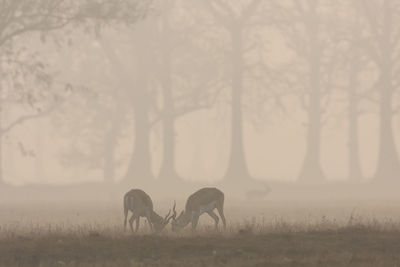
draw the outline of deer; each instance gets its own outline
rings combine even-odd
[[[190,195],[186,201],[185,210],[181,212],[179,216],[176,218],[177,213],[175,208],[176,204],[174,203],[173,209],[172,222],[172,232],[178,232],[185,227],[191,222],[192,233],[195,231],[198,224],[199,218],[203,213],[207,213],[215,222],[215,229],[218,229],[219,217],[214,213],[214,209],[217,209],[223,223],[224,229],[226,228],[226,220],[224,214],[223,208],[224,202],[224,193],[216,188],[210,188],[206,187],[208,188],[203,188]]]
[[[138,232],[139,227],[140,217],[145,217],[150,227],[151,231],[158,233],[162,231],[172,218],[172,216],[169,217],[171,210],[169,212],[164,218],[157,214],[153,209],[153,204],[150,196],[140,189],[132,189],[124,195],[123,201],[124,211],[124,230],[126,231],[128,211],[132,211],[132,215],[129,221],[130,228],[132,232]],[[133,226],[133,221],[136,221],[136,226],[134,231]]]

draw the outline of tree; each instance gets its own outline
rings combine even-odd
[[[341,33],[339,38],[343,38],[345,49],[342,53],[343,59],[343,67],[339,68],[343,71],[345,84],[342,85],[347,95],[348,107],[347,111],[348,131],[348,179],[351,181],[361,181],[363,178],[359,154],[360,143],[359,140],[359,120],[360,116],[364,115],[368,110],[363,106],[373,98],[373,93],[377,90],[372,86],[361,83],[360,78],[366,71],[370,71],[372,63],[365,50],[367,41],[365,34],[366,24],[362,17],[359,5],[360,1],[354,1],[350,3],[343,2],[344,11],[340,13],[346,14],[346,18],[341,26]]]
[[[52,77],[46,72],[46,65],[37,53],[31,52],[24,46],[19,46],[15,45],[10,43],[4,44],[0,51],[0,78],[1,76],[0,88],[0,182],[2,182],[2,153],[3,137],[11,132],[16,127],[27,121],[42,117],[50,113],[55,110],[65,92],[52,88],[53,81]]]
[[[280,31],[286,39],[288,47],[293,50],[302,61],[304,69],[300,68],[301,76],[305,75],[304,86],[304,92],[300,95],[301,102],[307,117],[306,152],[298,178],[299,182],[308,182],[323,181],[325,177],[320,160],[321,131],[324,124],[324,117],[330,93],[332,68],[334,63],[332,55],[336,55],[332,51],[336,45],[330,37],[332,26],[331,14],[327,13],[329,5],[327,1],[317,0],[306,0],[302,1],[292,0],[291,1],[278,4],[272,1],[273,7],[276,12],[271,20]]]
[[[209,92],[208,87],[215,88],[214,68],[210,68],[210,57],[193,41],[196,28],[192,25],[182,28],[184,18],[175,16],[174,1],[163,1],[159,6],[155,5],[152,14],[134,28],[129,33],[128,41],[131,48],[124,53],[132,58],[133,65],[123,60],[117,51],[122,48],[115,46],[105,39],[101,39],[101,44],[108,59],[112,64],[116,74],[123,83],[123,87],[132,101],[133,114],[135,119],[135,131],[133,135],[135,139],[125,179],[151,179],[154,175],[152,171],[152,162],[149,144],[150,136],[155,126],[161,123],[162,129],[163,158],[159,176],[165,179],[176,180],[179,176],[175,168],[175,156],[176,137],[175,127],[176,121],[181,117],[197,110],[211,107],[216,98],[218,89]],[[173,25],[171,21],[176,21]]]
[[[61,62],[61,67],[73,65],[67,76],[82,86],[73,92],[66,103],[60,107],[58,112],[52,118],[58,134],[65,137],[70,143],[60,153],[61,164],[65,167],[74,166],[75,170],[79,168],[84,171],[93,170],[101,170],[104,182],[111,183],[115,181],[117,171],[122,165],[122,161],[117,144],[126,137],[126,129],[130,128],[131,111],[131,101],[128,101],[121,81],[113,72],[113,67],[104,56],[103,51],[96,41],[91,38],[80,37],[80,44],[74,46],[74,51],[69,51],[66,59],[60,58],[56,61]],[[69,61],[69,57],[80,58],[73,63]],[[88,66],[99,66],[83,72]]]
[[[4,125],[3,118],[3,114],[5,110],[3,101],[0,104],[0,165],[2,152],[1,137],[16,126],[21,124],[26,121],[44,116],[54,110],[54,105],[45,109],[34,106],[38,101],[36,94],[24,89],[28,88],[28,80],[33,78],[36,83],[45,84],[46,89],[50,88],[51,81],[50,76],[44,72],[44,63],[39,60],[30,58],[25,58],[26,61],[19,61],[18,56],[21,50],[30,49],[26,46],[14,47],[20,38],[30,33],[41,33],[44,41],[44,33],[65,28],[70,24],[75,23],[87,26],[88,21],[98,21],[95,25],[97,27],[102,23],[110,21],[124,21],[130,23],[138,18],[137,7],[137,1],[79,1],[55,0],[0,0],[0,54],[2,57],[2,65],[0,69],[0,78],[3,82],[5,74],[4,67],[11,68],[10,65],[15,67],[17,75],[12,76],[12,83],[8,82],[7,87],[5,87],[4,83],[0,84],[0,95],[4,96],[7,90],[7,94],[14,95],[14,89],[19,92],[24,91],[20,103],[27,103],[32,106],[33,111],[27,115],[23,115],[15,119],[7,125]],[[2,168],[0,167],[0,181],[3,181],[2,172]],[[16,85],[20,88],[11,87]]]
[[[62,150],[60,154],[60,161],[63,166],[67,168],[71,166],[75,169],[80,169],[84,171],[93,170],[100,170],[102,175],[103,182],[107,183],[111,183],[115,182],[116,174],[123,161],[118,149],[118,141],[126,139],[126,132],[122,129],[122,125],[129,125],[129,114],[126,113],[127,107],[123,100],[119,100],[113,95],[106,92],[98,90],[100,86],[94,90],[81,90],[74,93],[60,110],[55,117],[53,115],[53,121],[57,128],[59,135],[65,136],[69,142]]]
[[[350,42],[351,51],[350,52],[348,67],[347,69],[349,74],[347,91],[348,89],[348,149],[349,153],[348,157],[349,159],[348,163],[349,169],[349,180],[358,181],[363,177],[360,164],[359,153],[359,125],[358,120],[361,113],[359,106],[360,102],[362,99],[358,89],[359,86],[358,75],[362,69],[362,65],[363,59],[361,55],[360,47],[358,47],[361,38],[359,35],[361,30],[358,21],[356,21],[354,26],[350,33],[352,39]]]
[[[230,59],[232,68],[230,73],[231,85],[231,150],[229,155],[228,166],[224,178],[231,180],[245,180],[251,177],[246,163],[243,139],[243,95],[244,91],[243,82],[246,66],[244,56],[248,50],[245,42],[244,35],[251,19],[262,2],[258,0],[253,0],[249,2],[237,13],[229,4],[224,1],[220,1],[206,0],[204,4],[217,22],[229,33],[231,49]]]
[[[97,40],[110,66],[110,71],[118,82],[113,90],[116,90],[120,96],[116,98],[116,106],[122,106],[117,102],[122,98],[125,104],[130,107],[125,111],[134,113],[128,118],[134,118],[134,130],[133,134],[134,140],[132,150],[127,169],[124,176],[126,181],[130,181],[133,178],[142,181],[153,177],[151,166],[150,139],[151,126],[150,123],[150,113],[152,108],[150,86],[151,77],[150,66],[146,62],[142,67],[140,63],[150,61],[148,50],[149,40],[145,33],[149,30],[148,17],[135,26],[134,31],[128,27],[120,30],[126,30],[128,39],[121,39],[116,43],[111,42],[109,36],[110,32],[103,32],[101,36]],[[128,62],[122,60],[119,51],[123,51],[125,57],[129,56],[132,60]],[[131,49],[124,51],[123,48],[127,44]],[[109,137],[116,136],[109,132]],[[112,148],[110,142],[107,147]],[[111,121],[116,122],[115,118]],[[122,124],[128,124],[127,121]],[[107,172],[111,172],[111,168]]]
[[[385,181],[398,180],[400,173],[400,165],[393,134],[393,118],[400,108],[393,106],[394,96],[400,85],[400,5],[398,1],[388,0],[381,0],[377,1],[360,1],[360,6],[364,18],[367,22],[369,26],[368,37],[365,41],[365,45],[369,56],[373,60],[379,71],[379,77],[377,83],[377,90],[379,97],[378,105],[379,107],[379,119],[380,123],[379,132],[379,151],[377,168],[373,178],[379,181]]]
[[[179,20],[174,12],[179,11],[174,5],[176,1],[164,1],[161,7],[161,12],[160,21],[157,34],[158,39],[155,53],[159,55],[160,60],[157,63],[157,77],[161,87],[160,92],[163,101],[162,106],[158,112],[161,119],[163,131],[163,159],[159,176],[165,179],[173,180],[180,177],[175,169],[175,149],[176,143],[175,134],[175,127],[177,119],[181,117],[200,110],[212,107],[216,100],[219,92],[219,84],[220,78],[218,72],[217,67],[212,67],[212,55],[206,50],[196,41],[203,30],[203,25],[187,23],[187,18],[181,16]],[[186,27],[177,27],[182,24],[186,25]]]

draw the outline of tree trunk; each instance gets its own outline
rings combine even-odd
[[[164,179],[169,180],[173,179],[174,180],[179,179],[179,176],[176,171],[175,166],[175,125],[174,106],[172,93],[171,86],[169,77],[167,77],[168,80],[164,85],[163,91],[164,95],[163,120],[163,159],[161,168],[159,176]]]
[[[0,185],[4,184],[3,171],[3,137],[0,133]],[[0,110],[0,128],[1,126],[1,116],[2,112],[1,111],[1,107]]]
[[[349,154],[348,156],[349,180],[354,181],[359,181],[363,178],[361,169],[360,165],[359,152],[359,143],[358,120],[358,109],[357,105],[358,101],[356,93],[355,85],[354,81],[350,83],[351,88],[349,88],[349,105],[348,118],[349,122],[348,129],[348,148]],[[350,78],[353,80],[355,78]]]
[[[163,118],[162,122],[163,124],[163,158],[162,165],[160,171],[159,177],[168,180],[178,180],[179,176],[176,171],[175,165],[176,161],[175,154],[175,123],[176,119],[175,114],[175,110],[172,87],[172,83],[171,76],[172,78],[171,63],[171,48],[168,42],[168,36],[165,36],[166,42],[163,49],[163,57],[161,79],[162,83],[163,101],[163,110],[162,114]],[[165,27],[168,22],[164,21]]]
[[[321,111],[322,113],[321,104],[321,98],[320,65],[318,51],[316,43],[316,38],[313,32],[312,37],[310,42],[312,49],[310,49],[312,54],[309,61],[310,67],[310,82],[308,110],[308,125],[306,141],[306,153],[298,180],[301,182],[318,182],[324,180],[324,175],[321,167],[320,158],[321,128],[322,130]]]
[[[192,140],[193,148],[193,155],[191,163],[191,169],[193,177],[197,179],[204,179],[204,178],[207,174],[207,172],[204,159],[204,133],[205,135],[204,127],[205,127],[203,118],[199,120],[201,121],[193,121],[193,122],[197,127],[194,125],[191,128],[192,136],[193,142]]]
[[[117,107],[111,122],[110,128],[105,137],[104,144],[105,145],[104,152],[103,175],[103,181],[107,183],[111,183],[115,182],[115,151],[117,144],[117,136],[120,128],[121,120],[121,113],[119,107]]]
[[[383,87],[380,91],[380,123],[379,132],[380,130],[378,163],[376,172],[374,178],[379,181],[396,181],[400,179],[400,165],[393,134],[392,121],[393,112],[392,110],[391,103],[393,92],[389,81],[386,76],[382,82]]]
[[[103,181],[106,183],[113,183],[115,178],[115,164],[114,166],[115,158],[115,154],[114,156],[115,151],[114,147],[116,142],[114,141],[116,141],[115,137],[111,136],[111,133],[108,133],[105,142],[105,144],[103,170]]]
[[[242,102],[243,78],[243,48],[242,43],[243,39],[241,26],[236,26],[231,30],[232,46],[232,87],[231,122],[231,148],[227,170],[225,174],[225,179],[232,180],[241,180],[250,178],[248,167],[246,161],[243,140],[243,125]]]
[[[324,175],[321,167],[320,160],[320,147],[321,125],[321,116],[319,106],[319,98],[317,94],[311,96],[310,103],[311,106],[308,111],[308,124],[306,144],[306,153],[301,170],[299,176],[299,181],[304,182],[315,182],[324,180]]]
[[[120,74],[123,87],[132,92],[131,94],[135,120],[134,133],[134,142],[131,156],[125,176],[125,181],[145,181],[154,178],[151,168],[150,137],[151,129],[150,131],[149,114],[150,107],[149,94],[149,76],[151,69],[151,65],[154,59],[150,55],[148,40],[146,38],[149,31],[147,22],[137,29],[138,35],[135,39],[134,45],[137,52],[135,60],[135,67],[128,71],[120,62],[112,47],[105,41],[102,42],[103,48],[110,61]]]
[[[394,29],[395,22],[393,21],[394,15],[393,1],[384,1],[383,5],[384,15],[383,24],[381,34],[376,42],[378,43],[381,57],[380,62],[377,62],[380,67],[380,85],[381,87],[379,91],[380,95],[379,111],[380,125],[379,132],[380,130],[378,163],[376,172],[374,176],[375,180],[380,181],[400,181],[400,165],[393,133],[393,129],[392,120],[393,116],[392,101],[394,92],[394,88],[392,83],[393,79],[393,71],[395,63],[393,58],[397,55],[396,44],[398,43],[393,44],[392,38],[395,34]]]
[[[360,100],[358,94],[359,84],[357,80],[357,77],[362,67],[361,57],[361,49],[357,45],[358,41],[362,39],[360,35],[362,30],[362,26],[360,22],[360,18],[356,17],[354,26],[352,33],[354,54],[349,59],[349,73],[348,96],[349,105],[348,112],[348,180],[353,181],[361,181],[363,178],[360,161],[359,150],[359,113],[358,106]]]
[[[134,135],[135,137],[133,151],[128,167],[125,177],[126,179],[140,181],[145,181],[154,178],[151,168],[150,138],[149,111],[148,101],[144,98],[137,98],[141,100],[141,103],[134,103],[135,117]]]
[[[43,142],[43,130],[44,126],[43,123],[44,122],[39,119],[36,123],[36,138],[35,159],[35,173],[36,179],[37,181],[41,181],[46,177],[46,173],[45,168],[43,162],[43,158],[45,154],[46,153],[44,149],[46,146]]]
[[[0,186],[4,184],[3,171],[3,135],[2,131],[3,127],[3,103],[2,99],[3,95],[2,80],[1,81],[2,73],[1,64],[0,66]]]

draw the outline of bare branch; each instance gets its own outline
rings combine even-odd
[[[217,88],[215,92],[213,92],[213,96],[211,100],[207,100],[203,103],[199,103],[198,101],[192,101],[192,103],[187,104],[177,108],[175,108],[174,113],[174,117],[177,118],[199,110],[209,109],[210,108],[214,106],[218,98],[224,87],[222,86],[221,86]],[[162,110],[158,110],[157,117],[149,123],[152,127],[163,119],[163,114]],[[191,99],[193,98],[193,94],[189,94],[182,96],[179,98],[175,98],[174,102],[183,101],[184,103],[188,103],[187,99]],[[200,88],[204,86],[203,84],[202,84],[196,87]],[[198,90],[193,90],[196,91]]]
[[[35,114],[22,116],[17,119],[11,123],[7,126],[2,129],[0,129],[0,137],[9,132],[14,128],[17,126],[22,124],[27,121],[43,117],[47,115],[56,110],[59,106],[58,104],[53,105],[53,106],[46,110]]]

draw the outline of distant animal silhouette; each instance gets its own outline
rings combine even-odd
[[[219,221],[219,217],[214,213],[214,209],[217,209],[223,223],[225,229],[226,227],[226,222],[223,209],[224,201],[224,193],[216,188],[202,188],[189,196],[186,203],[185,210],[181,212],[179,216],[176,219],[176,215],[175,204],[173,208],[172,223],[172,231],[177,232],[182,229],[190,223],[192,227],[192,232],[196,229],[200,215],[207,213],[215,222],[215,228],[217,229]]]
[[[157,233],[162,231],[169,222],[173,216],[169,217],[171,210],[169,212],[164,218],[157,214],[153,209],[153,204],[151,198],[143,190],[137,189],[132,189],[124,195],[123,203],[124,207],[124,228],[126,231],[128,211],[132,211],[132,215],[129,220],[129,224],[132,232],[136,232],[139,230],[140,217],[145,217],[152,231]],[[136,226],[134,231],[133,226],[133,221],[136,221]]]

